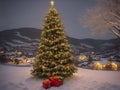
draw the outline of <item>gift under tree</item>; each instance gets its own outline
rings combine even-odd
[[[41,37],[39,45],[37,54],[35,60],[35,62],[33,66],[32,75],[39,78],[48,78],[48,77],[56,75],[57,76],[61,76],[65,78],[70,76],[77,71],[77,67],[75,65],[73,61],[72,51],[70,47],[70,45],[67,39],[66,34],[64,30],[63,23],[62,23],[59,15],[57,11],[54,6],[54,2],[52,1],[51,0],[51,5],[50,9],[49,9],[47,14],[44,19],[44,24],[42,30]]]

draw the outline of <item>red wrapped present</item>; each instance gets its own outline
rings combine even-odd
[[[43,87],[46,89],[50,88],[51,86],[60,87],[58,86],[62,85],[63,81],[63,78],[60,76],[53,76],[49,77],[49,79],[43,81]]]
[[[59,87],[61,84],[62,86],[62,80],[54,80],[56,81],[52,81],[54,82],[54,86]]]
[[[58,76],[52,76],[50,77],[49,78],[50,82],[51,80],[51,86],[53,86],[60,87],[58,86],[62,85],[62,81],[60,77]]]
[[[43,86],[46,90],[47,89],[51,87],[51,82],[48,78],[47,80],[44,80],[43,82]]]
[[[58,80],[58,76],[53,76],[49,77],[50,82],[51,81],[54,80]]]

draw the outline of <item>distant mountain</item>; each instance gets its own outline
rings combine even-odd
[[[27,53],[33,52],[34,54],[37,50],[39,41],[40,41],[41,30],[40,29],[30,28],[21,28],[17,29],[14,29],[1,31],[0,34],[0,50],[13,51],[21,51]],[[118,39],[103,40],[91,39],[76,39],[71,37],[67,37],[75,54],[79,54],[81,52],[95,51],[95,52],[107,50],[117,49],[120,45],[120,40]]]

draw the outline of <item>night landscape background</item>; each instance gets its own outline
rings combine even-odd
[[[51,4],[50,6],[50,0],[0,0],[0,78],[0,90],[54,90],[120,90],[120,36],[120,0],[53,0],[55,3],[55,5]],[[56,8],[58,12],[57,15]]]

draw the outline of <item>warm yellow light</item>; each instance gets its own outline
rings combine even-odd
[[[117,64],[113,62],[110,64],[112,64],[112,68],[113,70],[117,70],[118,68]]]
[[[102,64],[101,64],[97,61],[96,63],[95,61],[94,68],[94,69],[101,70],[103,69],[102,66],[103,68]]]
[[[51,6],[54,6],[54,1],[49,2],[51,3]]]

